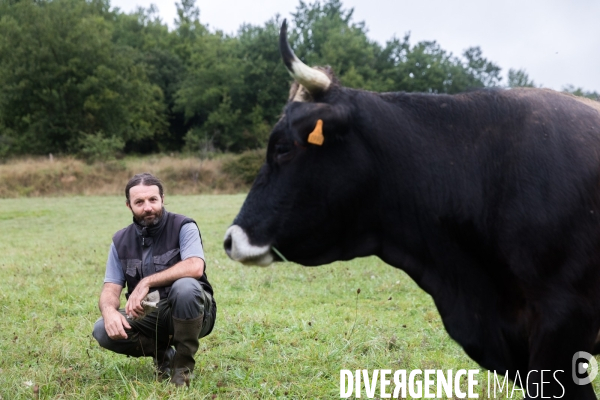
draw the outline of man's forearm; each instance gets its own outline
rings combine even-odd
[[[105,298],[108,296],[101,296],[99,303],[99,308],[102,314],[104,314],[105,310],[118,310],[120,305],[120,302],[115,300],[111,298]]]
[[[98,305],[99,309],[104,317],[106,311],[110,312],[111,311],[118,310],[120,306],[120,288],[117,294],[117,288],[110,287],[111,284],[106,284],[102,291],[100,297]]]
[[[201,277],[204,271],[204,261],[200,258],[196,257],[192,257],[185,260],[181,261],[175,265],[159,273],[154,274],[144,278],[140,283],[144,283],[148,288],[153,287],[157,287],[168,286],[177,280],[185,277],[189,277],[197,279]]]

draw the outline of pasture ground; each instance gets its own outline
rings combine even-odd
[[[194,381],[189,389],[177,389],[155,380],[150,358],[130,358],[102,350],[91,336],[92,327],[99,314],[97,302],[102,283],[106,258],[112,234],[132,220],[121,196],[0,199],[0,396],[1,400],[28,399],[324,399],[340,397],[340,369],[454,369],[480,369],[445,332],[431,298],[418,288],[403,272],[386,265],[377,258],[368,258],[309,269],[288,262],[265,268],[244,267],[229,260],[222,251],[222,237],[244,199],[244,195],[216,195],[170,196],[166,196],[167,209],[194,217],[201,228],[208,265],[207,273],[214,288],[218,307],[217,323],[212,334],[200,342]],[[480,398],[488,398],[486,371],[480,370]]]

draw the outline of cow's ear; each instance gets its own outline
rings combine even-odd
[[[293,113],[293,126],[295,133],[303,144],[321,146],[333,140],[346,132],[349,125],[349,113],[346,107],[337,105],[333,106],[328,104],[318,103],[304,103],[301,112]]]

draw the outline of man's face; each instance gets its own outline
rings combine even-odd
[[[139,224],[143,226],[150,226],[157,223],[162,216],[163,198],[161,198],[158,186],[154,185],[150,186],[140,185],[130,187],[130,201],[127,205],[133,213],[134,217]]]

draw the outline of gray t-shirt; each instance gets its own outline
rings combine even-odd
[[[179,233],[180,253],[182,260],[192,257],[198,257],[204,260],[204,254],[198,228],[195,223],[188,223],[183,225]],[[114,243],[111,243],[106,268],[104,283],[113,283],[124,287],[126,282],[122,267]]]

